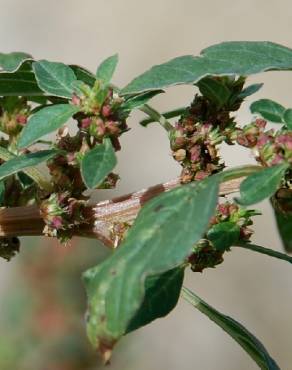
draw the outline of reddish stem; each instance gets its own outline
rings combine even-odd
[[[85,237],[98,239],[107,246],[113,248],[114,246],[114,239],[111,233],[111,228],[115,223],[128,222],[132,222],[136,217],[141,207],[149,200],[165,191],[172,189],[180,185],[179,179],[175,179],[163,184],[159,184],[143,190],[87,206],[85,210],[88,222],[75,229],[73,234]],[[22,207],[4,208],[0,210],[0,236],[31,236],[42,235],[45,224],[41,217],[40,212],[37,206]],[[238,191],[240,183],[245,178],[240,178],[222,184],[220,188],[220,195],[226,195]]]

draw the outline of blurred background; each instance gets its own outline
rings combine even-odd
[[[269,40],[292,47],[292,3],[288,0],[269,1],[259,0],[232,1],[160,0],[139,1],[135,0],[58,0],[1,0],[0,25],[1,52],[24,51],[32,54],[35,58],[83,65],[93,71],[104,58],[117,52],[120,56],[120,63],[113,82],[123,87],[134,77],[152,66],[184,54],[198,54],[200,50],[212,44],[229,40]],[[83,319],[85,308],[85,296],[80,278],[81,272],[106,257],[108,251],[95,241],[76,239],[66,248],[46,238],[23,238],[21,253],[10,263],[0,260],[0,370],[91,370],[103,368],[86,340]],[[246,325],[265,345],[282,369],[292,370],[291,340],[292,336],[292,270],[289,264],[244,250],[235,250],[225,256],[225,262],[214,270],[207,270],[202,274],[188,272],[185,283],[212,305]],[[178,307],[168,316],[124,338],[117,347],[111,366],[111,370],[252,370],[258,368],[236,343],[204,316],[181,300]],[[118,169],[121,179],[115,191],[101,191],[95,196],[100,200],[135,190],[176,177],[180,169],[170,155],[167,136],[158,125],[153,124],[146,129],[137,124],[143,114],[136,112],[129,120],[131,131],[122,136]],[[264,88],[254,97],[266,97],[291,107],[291,73],[269,73],[250,78],[250,82],[265,82]],[[266,213],[256,221],[254,241],[267,247],[282,250],[269,204],[264,202],[257,207]],[[152,104],[161,111],[189,104],[193,95],[193,87],[178,87],[169,89],[167,95],[154,99]],[[223,148],[226,163],[231,165],[253,162],[248,150],[236,151],[232,148]],[[237,116],[239,122],[248,123],[251,118],[247,101]]]

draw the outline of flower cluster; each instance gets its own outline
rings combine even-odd
[[[80,107],[80,112],[76,117],[78,121],[78,126],[81,131],[85,132],[95,139],[96,142],[102,142],[103,138],[108,137],[110,138],[116,151],[120,149],[120,144],[118,138],[122,133],[128,130],[124,115],[122,113],[121,106],[124,101],[111,87],[103,86],[101,81],[97,80],[92,88],[85,84],[84,83],[79,86],[79,95],[73,95],[71,103]]]
[[[239,241],[248,241],[253,233],[254,231],[249,228],[253,223],[251,217],[260,214],[253,210],[249,210],[241,207],[237,204],[228,201],[223,203],[218,204],[216,210],[215,215],[211,218],[210,223],[210,227],[225,222],[233,223],[239,227]]]
[[[78,106],[80,111],[74,117],[77,121],[77,125],[78,129],[74,136],[70,135],[68,127],[64,126],[58,131],[56,140],[55,147],[61,150],[60,155],[47,162],[54,188],[51,196],[41,202],[40,207],[42,211],[42,215],[46,224],[46,233],[50,234],[55,233],[58,238],[64,239],[64,235],[67,237],[70,233],[71,228],[85,221],[83,216],[78,217],[79,209],[87,198],[83,194],[86,188],[81,175],[80,164],[85,153],[93,148],[107,137],[110,139],[115,150],[120,150],[119,136],[127,130],[126,122],[119,108],[123,101],[110,87],[104,86],[101,81],[96,81],[92,88],[82,82],[78,87],[78,95],[74,94],[72,98],[71,103]],[[112,188],[116,186],[119,176],[111,172],[98,188]],[[78,210],[76,215],[76,206]]]
[[[14,153],[17,152],[16,145],[18,137],[21,131],[26,124],[29,116],[31,113],[31,107],[28,103],[27,99],[23,97],[18,97],[11,96],[0,98],[0,130],[8,136],[0,138],[0,147],[4,148],[10,152]],[[1,196],[0,206],[4,206],[9,207],[26,205],[31,203],[35,197],[36,191],[36,186],[30,178],[23,173],[19,173],[3,180],[3,188],[1,191],[2,195]],[[20,151],[23,153],[29,153],[29,149],[25,149]],[[3,156],[0,160],[0,165],[5,162]]]
[[[172,154],[175,160],[179,162],[183,168],[181,175],[181,183],[187,183],[196,180],[201,180],[206,177],[218,172],[224,168],[224,164],[221,160],[218,153],[218,145],[224,141],[231,142],[235,124],[227,110],[212,110],[213,107],[209,100],[202,96],[196,95],[193,102],[176,124],[173,132],[171,135],[171,144]]]
[[[46,225],[44,232],[46,235],[58,237],[63,242],[68,240],[71,236],[70,230],[73,228],[87,221],[84,212],[85,202],[81,200],[78,200],[69,196],[69,193],[52,193],[50,197],[41,202],[40,208],[40,212],[43,219]]]
[[[237,136],[237,143],[243,146],[250,148],[253,152],[256,159],[262,166],[268,167],[279,164],[285,161],[291,163],[292,163],[292,132],[285,129],[277,130],[271,129],[265,130],[267,123],[264,119],[257,119],[256,120],[242,129],[238,129]]]
[[[2,97],[0,103],[0,130],[8,135],[11,139],[17,137],[23,127],[27,122],[28,116],[30,115],[31,109],[27,102],[26,98],[10,97]]]
[[[223,255],[225,251],[229,250],[232,245],[239,242],[248,242],[254,231],[249,228],[253,223],[251,217],[255,215],[260,214],[252,210],[247,210],[238,206],[237,204],[229,202],[223,202],[225,203],[218,204],[215,215],[211,219],[209,227],[203,239],[196,243],[191,254],[188,258],[188,262],[194,272],[201,272],[206,268],[212,268],[223,262]],[[220,239],[216,240],[215,236],[218,231],[220,234]]]
[[[56,142],[56,147],[64,151],[64,154],[61,154],[48,162],[48,166],[54,187],[55,192],[65,191],[70,192],[71,196],[80,196],[85,189],[81,176],[80,168],[78,158],[78,153],[82,153],[89,149],[84,140],[80,134],[71,137],[66,126],[58,131]]]
[[[222,263],[224,259],[223,258],[223,251],[217,251],[212,245],[208,239],[201,239],[195,246],[193,251],[188,258],[188,263],[190,264],[192,271],[197,272],[203,272],[204,269],[209,268],[213,268]]]

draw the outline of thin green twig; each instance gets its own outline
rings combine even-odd
[[[170,111],[164,112],[161,114],[165,119],[169,119],[177,117],[182,115],[186,110],[186,108],[184,107],[180,108],[178,108]],[[156,121],[155,119],[151,118],[147,118],[140,121],[140,124],[145,127],[146,126],[151,123]]]
[[[138,109],[145,113],[154,121],[158,122],[166,131],[170,132],[174,129],[170,122],[162,115],[157,111],[153,108],[147,104],[145,104]]]
[[[283,253],[267,248],[253,244],[245,243],[241,243],[235,246],[236,247],[240,247],[242,248],[251,250],[259,253],[264,254],[286,261],[290,263],[292,263],[292,257],[284,253]]]

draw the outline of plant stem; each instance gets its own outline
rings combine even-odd
[[[171,124],[166,118],[153,108],[147,104],[145,104],[139,108],[141,111],[145,113],[151,118],[152,122],[157,122],[168,132],[169,132],[173,131],[173,127]]]
[[[186,110],[186,108],[184,107],[182,108],[178,108],[171,111],[163,112],[161,115],[166,119],[174,118],[182,115]],[[145,127],[149,124],[156,121],[155,119],[151,118],[147,118],[140,121],[140,124]]]
[[[292,263],[292,257],[283,253],[267,248],[253,244],[241,243],[235,246],[236,247],[240,247],[242,248],[251,250],[259,253],[264,254]]]
[[[103,242],[107,246],[113,248],[114,244],[110,230],[114,224],[126,222],[129,223],[133,222],[142,206],[148,201],[158,195],[164,192],[175,188],[181,185],[179,179],[175,179],[163,184],[159,184],[143,190],[109,200],[106,200],[86,207],[86,216],[87,222],[74,230],[74,235],[97,239]],[[41,235],[45,225],[41,217],[39,210],[36,205],[35,206],[22,207],[4,208],[0,210],[0,236],[8,236]],[[220,185],[220,195],[226,195],[238,191],[240,183],[245,177],[232,179]]]
[[[136,192],[109,200],[102,201],[96,204],[90,205],[85,208],[85,217],[87,222],[73,230],[74,235],[98,239],[107,246],[113,248],[114,246],[114,240],[111,231],[113,225],[120,223],[132,223],[143,205],[150,200],[160,194],[182,185],[179,178],[165,183],[156,185]],[[41,235],[45,225],[41,217],[39,209],[35,206],[22,207],[4,208],[0,210],[0,236],[8,236]],[[240,184],[245,178],[245,176],[260,170],[261,166],[242,166],[213,176],[222,176],[219,194],[224,195],[230,194],[238,191]]]

